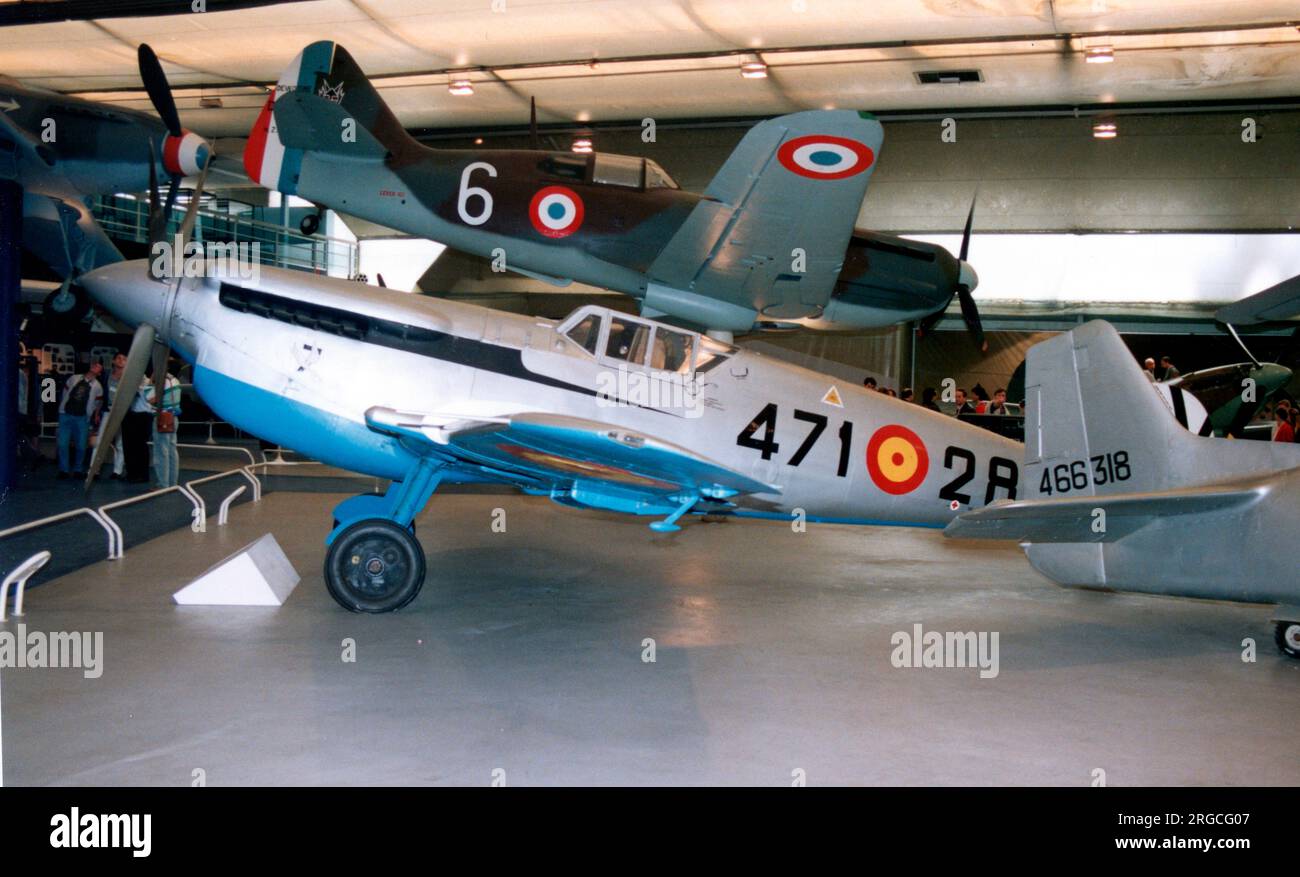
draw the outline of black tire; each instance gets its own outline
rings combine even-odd
[[[413,537],[416,535],[416,525],[413,519],[407,528]],[[338,519],[333,519],[331,530],[337,529],[340,523]]]
[[[1300,658],[1300,622],[1292,621],[1278,621],[1275,627],[1275,642],[1280,651],[1293,658]]]
[[[327,553],[324,572],[327,588],[334,599],[350,612],[381,613],[399,610],[409,604],[418,594],[423,584],[426,570],[424,552],[418,541],[408,530],[386,519],[366,519],[353,524],[338,535]]]
[[[320,215],[317,213],[311,213],[304,216],[300,223],[300,230],[302,234],[309,237],[314,235],[318,231],[320,223]]]

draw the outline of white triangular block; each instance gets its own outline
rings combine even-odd
[[[220,605],[281,606],[301,579],[271,533],[268,533],[208,570],[174,595],[175,603],[185,605]]]

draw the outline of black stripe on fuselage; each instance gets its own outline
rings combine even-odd
[[[531,382],[593,396],[599,395],[597,390],[587,386],[566,382],[533,372],[522,363],[522,350],[469,339],[434,330],[271,294],[222,282],[219,294],[220,303],[230,309],[370,344],[419,355]]]

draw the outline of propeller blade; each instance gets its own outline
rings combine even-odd
[[[376,274],[378,286],[382,288],[387,288],[383,277],[381,273]]]
[[[963,285],[958,287],[957,293],[963,318],[971,335],[982,352],[988,352],[988,344],[984,334],[978,309],[970,289]]]
[[[127,357],[127,361],[118,385],[103,433],[95,448],[84,485],[88,490],[110,453],[123,421],[132,404],[144,376],[154,343],[155,331],[150,324],[142,324],[136,328]]]
[[[972,199],[965,225],[960,250],[959,259],[963,262],[967,261],[975,211],[977,194]]]
[[[153,364],[153,385],[155,405],[159,404],[164,398],[168,360],[170,351],[167,345],[156,341],[154,345],[152,358]]]
[[[531,148],[534,150],[540,150],[540,142],[537,125],[537,119],[535,97],[530,96],[530,132]]]
[[[138,49],[138,65],[142,81],[154,107],[170,134],[175,137],[182,137],[182,132],[179,117],[169,84],[157,56],[149,45],[142,43]]]
[[[948,306],[951,302],[951,297],[948,302],[941,308],[926,316],[918,323],[917,330],[919,336],[923,337],[931,332],[936,325],[944,318]]]
[[[154,144],[150,140],[149,191],[148,240],[150,247],[164,238],[166,230],[166,215],[160,207],[158,185],[156,169],[157,158]]]
[[[189,242],[197,216],[198,211],[208,172],[211,166],[210,158],[202,170],[193,193],[180,229],[182,250]]]

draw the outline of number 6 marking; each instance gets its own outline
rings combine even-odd
[[[473,162],[465,167],[461,176],[457,204],[457,211],[460,218],[467,224],[476,226],[481,225],[490,218],[493,208],[493,199],[490,193],[482,187],[468,186],[469,176],[476,170],[485,170],[491,178],[497,178],[497,171],[493,165],[485,162]],[[478,196],[483,202],[482,210],[478,214],[472,215],[466,210],[469,198]]]

